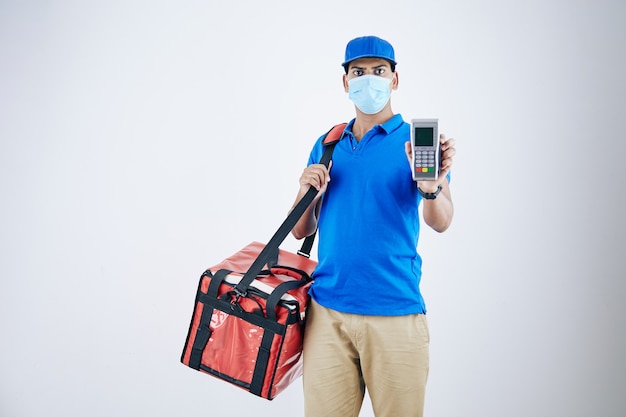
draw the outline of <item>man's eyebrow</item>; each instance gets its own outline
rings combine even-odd
[[[349,67],[351,68],[349,69],[357,69],[362,70],[366,69],[366,67],[356,66],[357,65],[353,65]],[[388,64],[382,64],[371,67],[375,69],[376,69],[384,67],[388,67]]]

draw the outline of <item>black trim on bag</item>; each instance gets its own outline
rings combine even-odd
[[[281,336],[280,346],[277,350],[277,354],[275,362],[270,367],[269,359],[271,352],[271,347],[276,336],[270,332],[264,332],[262,340],[253,373],[253,377],[250,383],[245,382],[232,377],[228,374],[224,374],[201,363],[198,370],[203,371],[246,390],[255,395],[269,400],[273,399],[273,391],[277,370],[277,366],[280,361],[283,346],[285,342],[285,337]],[[269,387],[266,397],[262,395],[263,384],[267,376],[267,369],[272,369]]]
[[[272,391],[274,387],[275,379],[277,372],[278,368],[278,364],[280,360],[282,352],[283,352],[283,346],[285,342],[286,338],[286,334],[285,336],[281,338],[280,344],[278,349],[278,353],[276,357],[276,360],[272,367],[273,370],[267,396],[268,400],[273,398]]]
[[[229,302],[212,298],[206,294],[202,294],[200,298],[200,302],[211,307],[242,319],[252,324],[280,335],[284,335],[286,331],[286,324],[282,324],[271,320],[257,313],[247,311],[238,309],[232,309],[233,305]]]
[[[252,286],[248,287],[247,293],[255,295],[266,300],[266,315],[270,320],[277,321],[275,309],[279,304],[290,312],[286,324],[291,324],[302,320],[300,315],[295,313],[299,312],[300,306],[297,300],[292,301],[282,300],[282,296],[288,293],[290,290],[302,287],[312,280],[310,276],[305,272],[296,268],[283,266],[276,266],[276,268],[290,270],[298,273],[303,277],[300,279],[294,279],[290,281],[286,281],[278,285],[268,294]],[[237,284],[231,284],[225,280],[228,275],[232,273],[243,275],[243,273],[225,269],[221,269],[214,273],[208,270],[202,275],[211,278],[211,283],[207,292],[210,297],[218,298],[219,288],[221,283],[235,289]],[[272,274],[269,270],[265,270],[260,273]]]
[[[283,269],[298,273],[302,276],[299,281],[304,281],[308,282],[313,280],[307,272],[297,268],[289,266],[277,264],[272,266],[272,269]],[[265,269],[260,271],[258,275],[261,276],[261,275],[265,276],[272,275],[271,269]],[[298,280],[295,277],[294,280]],[[244,273],[239,273],[242,274]]]
[[[196,313],[199,303],[199,298],[200,294],[202,294],[201,290],[204,274],[200,278],[195,297],[194,302],[194,307],[190,322],[189,328],[185,342],[184,348],[181,357],[180,361],[184,364],[184,359],[193,330],[194,319],[196,315]]]
[[[203,309],[192,348],[189,363],[189,367],[199,370],[202,359],[202,355],[212,333],[210,325],[214,309],[209,307],[205,304],[203,304]]]
[[[265,331],[263,335],[261,343],[259,347],[255,368],[251,382],[250,388],[250,392],[261,397],[261,393],[267,370],[272,343],[275,336],[269,332]]]
[[[274,291],[268,296],[266,304],[266,314],[269,319],[276,321],[276,308],[278,304],[282,301],[283,305],[289,303],[294,307],[294,302],[289,302],[281,299],[281,297],[289,291],[296,288],[303,286],[307,282],[297,281],[287,281],[282,283],[275,287]],[[299,303],[295,300],[295,310],[299,312]],[[300,319],[298,314],[298,319]]]
[[[228,382],[238,386],[249,390],[250,384],[246,382],[236,379],[226,374],[221,373],[205,365],[201,364],[199,370],[203,371],[224,380]]]

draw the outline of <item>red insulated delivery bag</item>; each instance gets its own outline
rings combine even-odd
[[[312,186],[306,194],[291,211],[287,218],[267,244],[253,242],[231,256],[206,270],[201,276],[196,295],[193,313],[181,359],[182,363],[193,369],[206,373],[246,390],[255,395],[271,400],[302,374],[302,346],[307,307],[309,301],[308,290],[312,282],[311,275],[317,263],[308,258],[313,242],[314,235],[307,238],[298,255],[278,248],[318,193]],[[325,150],[320,162],[328,166],[334,146],[340,140],[345,124],[340,124],[331,129],[324,140]]]
[[[277,265],[260,273],[252,282],[245,297],[238,295],[235,288],[245,274],[236,271],[246,271],[257,257],[265,245],[254,242],[205,272],[200,281],[190,330],[182,359],[184,364],[227,381],[264,398],[272,399],[301,375],[301,356],[305,314],[308,302],[308,289],[311,283],[310,276],[317,263],[305,257],[280,250]]]

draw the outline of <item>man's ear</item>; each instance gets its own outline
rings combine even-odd
[[[394,79],[392,82],[391,90],[397,90],[399,82],[399,75],[397,71],[395,71],[394,74]]]
[[[349,92],[349,88],[348,83],[347,76],[345,73],[342,78],[343,86],[344,86],[344,90],[347,94]]]

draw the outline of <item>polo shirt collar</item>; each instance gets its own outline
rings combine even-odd
[[[388,134],[392,132],[401,126],[403,122],[402,116],[399,114],[395,114],[394,116],[384,123],[376,126],[379,126]],[[344,131],[345,133],[352,134],[352,128],[355,122],[356,118],[353,118],[347,125]]]
[[[382,124],[381,125],[382,129],[388,134],[392,132],[401,126],[403,122],[402,116],[399,114],[395,114],[393,117],[386,122]]]

